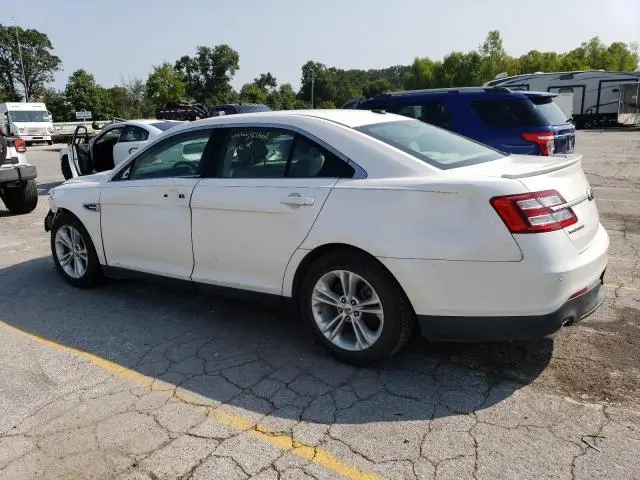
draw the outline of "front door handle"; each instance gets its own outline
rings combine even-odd
[[[310,205],[314,205],[315,201],[314,198],[308,197],[304,197],[299,194],[292,194],[287,197],[281,201],[282,204],[296,206]]]

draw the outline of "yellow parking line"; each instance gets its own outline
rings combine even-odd
[[[638,288],[625,286],[613,284],[605,284],[604,286],[607,288],[616,289],[627,290],[629,291],[640,292],[640,289]]]
[[[334,456],[330,452],[298,442],[289,435],[270,430],[228,410],[221,407],[211,412],[211,417],[220,422],[235,429],[247,431],[251,435],[284,451],[289,451],[298,456],[323,467],[349,480],[381,480],[382,477],[347,464]],[[152,387],[155,379],[108,360],[78,349],[73,348],[19,329],[0,320],[0,326],[40,344],[50,347],[55,350],[64,351],[89,362],[116,376],[145,387]],[[178,396],[186,402],[196,404],[200,401],[196,395],[192,396],[185,392],[181,392]]]

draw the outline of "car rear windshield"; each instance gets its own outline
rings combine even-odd
[[[150,125],[160,130],[165,131],[176,126],[181,124],[178,122],[170,122],[166,121],[168,122],[159,122],[151,123]]]
[[[482,121],[489,126],[495,128],[539,127],[548,125],[546,118],[539,112],[531,101],[526,98],[520,98],[516,99],[504,99],[478,100],[470,102],[471,107]]]
[[[239,105],[237,108],[238,113],[244,113],[257,112],[270,111],[271,109],[265,105]]]
[[[452,169],[491,161],[503,158],[504,154],[467,138],[417,120],[403,120],[359,126],[354,129],[372,137],[407,153],[427,163],[440,169]]]
[[[553,97],[545,96],[531,96],[530,99],[537,109],[547,120],[550,125],[560,125],[567,124],[568,120],[567,116],[553,100]]]

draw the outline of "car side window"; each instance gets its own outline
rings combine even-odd
[[[113,178],[114,181],[129,180],[139,180],[159,178],[182,177],[192,177],[200,175],[200,165],[211,134],[211,129],[187,132],[173,136],[151,147],[140,154]]]
[[[112,140],[110,141],[116,140],[112,143],[116,143],[121,134],[123,130],[120,126],[119,128],[113,128],[105,132],[97,138],[96,137],[95,145],[99,145],[107,141]]]
[[[119,142],[130,142],[145,141],[148,139],[149,133],[148,131],[140,127],[132,125],[125,126],[125,128],[120,138]]]
[[[305,137],[298,135],[295,140],[287,173],[287,177],[300,178],[352,178],[356,170],[343,160]]]
[[[233,129],[228,133],[221,157],[219,166],[218,177],[225,178],[281,178],[285,176],[288,159],[294,138],[294,134],[280,129],[254,127],[256,128],[241,128]]]
[[[452,128],[452,119],[450,113],[444,103],[436,101],[428,101],[413,105],[403,105],[395,108],[392,112],[395,113],[420,120],[424,122],[444,129],[451,130]]]

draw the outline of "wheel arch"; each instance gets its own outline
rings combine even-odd
[[[106,265],[106,260],[104,252],[103,245],[101,240],[100,221],[98,216],[97,225],[91,225],[95,222],[88,222],[86,216],[85,218],[72,210],[63,206],[59,206],[56,210],[54,219],[62,215],[68,215],[72,217],[82,224],[82,225],[88,233],[92,242],[100,263],[101,265]],[[86,212],[91,213],[95,214],[95,212]]]
[[[364,256],[374,262],[386,271],[402,292],[404,295],[408,305],[413,309],[410,301],[404,289],[393,273],[376,257],[360,247],[344,243],[330,243],[318,246],[308,251],[298,250],[292,258],[293,262],[297,254],[300,259],[295,267],[295,271],[286,276],[283,288],[283,296],[290,296],[293,300],[298,297],[301,284],[305,273],[313,263],[326,254],[339,250],[343,250]],[[290,261],[290,268],[294,266]],[[287,282],[287,276],[291,279]]]

